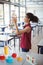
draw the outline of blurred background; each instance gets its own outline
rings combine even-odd
[[[31,39],[32,37],[31,43],[32,41],[32,47],[31,51],[36,52],[37,54],[38,49],[37,45],[43,37],[43,27],[42,29],[43,25],[43,0],[0,0],[0,26],[5,25],[7,25],[12,24],[11,17],[12,19],[12,14],[15,10],[15,12],[17,16],[17,20],[19,24],[17,25],[21,27],[19,28],[22,28],[22,26],[24,23],[23,24],[24,21],[23,20],[25,16],[25,15],[27,12],[31,12],[35,15],[38,16],[39,20],[39,23],[42,24],[36,27],[32,26],[35,28],[32,30],[32,35]],[[16,47],[18,50],[18,40],[16,40]],[[0,30],[1,32],[1,28]]]

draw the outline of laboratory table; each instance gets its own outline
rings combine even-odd
[[[41,47],[42,49],[43,45],[43,39],[42,39],[37,46],[38,46],[38,54],[39,52]]]
[[[10,44],[9,43],[13,38],[14,40],[14,38],[7,35],[0,35],[0,42],[4,42],[4,45]]]
[[[22,52],[18,52],[20,53],[18,55],[24,59],[20,62],[18,62],[15,58],[13,63],[8,63],[5,61],[0,61],[0,65],[34,65],[30,63],[26,60],[26,56],[29,55],[31,58],[31,56],[35,58],[36,60],[37,65],[43,65],[43,55],[31,52],[26,53]]]

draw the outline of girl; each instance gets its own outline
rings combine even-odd
[[[21,42],[20,45],[22,49],[23,52],[28,52],[31,48],[31,33],[32,27],[31,29],[30,21],[38,23],[38,17],[37,17],[31,13],[26,13],[26,15],[24,19],[25,24],[26,23],[23,30],[18,30],[17,21],[17,17],[13,17],[13,21],[16,28],[16,33],[17,35],[21,35],[22,34],[21,38]]]

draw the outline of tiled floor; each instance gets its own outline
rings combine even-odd
[[[37,47],[38,42],[39,43],[42,38],[43,40],[43,31],[42,29],[42,33],[40,29],[39,36],[37,32],[36,33],[34,37],[33,38],[33,33],[32,36],[32,41],[31,39],[32,46],[32,50],[31,48],[32,51],[37,53],[38,48]],[[37,29],[37,31],[38,31],[38,30]]]
[[[43,40],[43,30],[41,34],[41,29],[39,35],[37,33],[37,28],[35,32],[34,30],[34,34],[32,31],[31,39],[32,49],[29,51],[37,53],[38,48],[37,47],[38,42],[39,43],[42,38]],[[16,40],[15,49],[14,46],[10,47],[12,48],[10,49],[9,50],[10,53],[17,52],[18,54],[19,50],[19,43],[18,39]],[[0,48],[0,54],[4,53],[4,49],[2,48]],[[12,46],[14,42],[12,41],[11,45],[12,43]],[[35,36],[33,38],[33,33]],[[21,50],[20,49],[20,51],[21,51]]]

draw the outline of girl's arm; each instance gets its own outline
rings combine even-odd
[[[25,33],[25,32],[29,33],[31,30],[32,29],[28,26],[22,30],[18,30],[17,22],[17,18],[15,18],[13,19],[14,23],[14,24],[16,28],[16,34],[20,34],[18,35]]]
[[[15,24],[16,30],[16,34],[20,34],[18,35],[25,33],[25,32],[29,33],[31,30],[32,29],[28,26],[22,30],[18,30],[18,28],[17,24]]]

